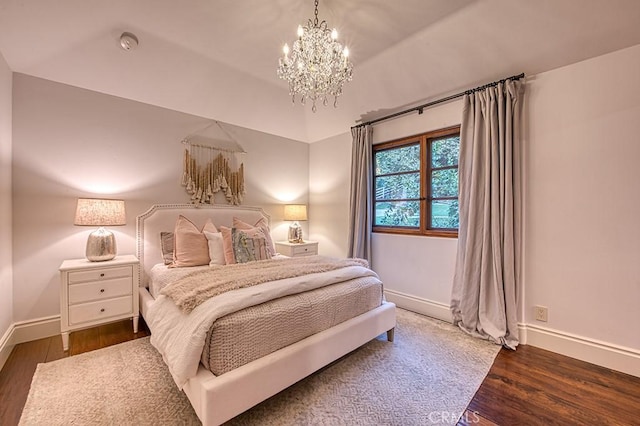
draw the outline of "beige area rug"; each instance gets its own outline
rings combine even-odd
[[[399,309],[394,343],[390,344],[382,336],[230,421],[229,425],[403,425],[454,424],[466,408],[488,371],[500,348],[488,342],[472,338],[449,324]],[[38,365],[20,423],[26,425],[189,425],[200,424],[185,395],[176,388],[160,356],[150,344],[148,337],[45,364]]]

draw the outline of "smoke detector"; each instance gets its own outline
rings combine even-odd
[[[120,45],[123,50],[128,51],[134,50],[138,45],[138,38],[132,33],[128,32],[124,32],[120,37]]]

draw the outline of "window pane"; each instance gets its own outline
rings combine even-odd
[[[399,148],[394,148],[376,152],[375,159],[375,175],[380,175],[398,172],[420,170],[420,146],[417,144]]]
[[[458,200],[435,200],[431,202],[431,223],[433,229],[458,229],[459,225],[459,211]]]
[[[432,171],[432,197],[458,197],[458,168],[454,169],[445,169]]]
[[[403,201],[399,202],[375,202],[375,219],[374,224],[377,226],[414,227],[419,227],[420,223],[420,206],[419,201]]]
[[[459,149],[460,141],[459,135],[436,140],[432,141],[431,148],[432,157],[431,161],[432,167],[440,167],[456,165],[458,164]]]
[[[420,173],[409,173],[411,174],[394,175],[375,178],[376,200],[402,199],[415,198],[420,198]]]

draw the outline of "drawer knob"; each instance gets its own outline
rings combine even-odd
[[[105,289],[100,289],[100,293],[104,293],[105,291]]]
[[[104,277],[104,275],[106,274],[102,273],[101,272],[100,277]]]
[[[105,309],[103,308],[101,308],[100,312],[105,312]]]

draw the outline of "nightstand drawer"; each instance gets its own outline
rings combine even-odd
[[[69,324],[78,324],[126,314],[133,311],[131,296],[126,296],[124,297],[87,303],[71,306],[69,306]]]
[[[88,301],[108,299],[120,296],[130,295],[132,292],[132,277],[124,277],[115,279],[84,283],[80,284],[73,284],[69,286],[69,304],[72,305]]]
[[[299,246],[292,246],[291,251],[293,256],[317,255],[317,245],[301,245]]]
[[[84,271],[77,271],[69,272],[69,283],[73,283],[82,282],[103,280],[122,277],[132,277],[132,268],[129,266],[122,266],[124,267],[103,268]]]

